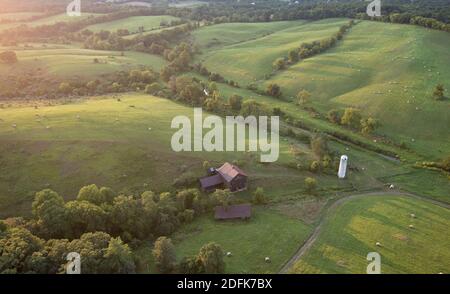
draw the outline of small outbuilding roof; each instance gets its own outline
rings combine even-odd
[[[223,183],[223,180],[220,174],[215,174],[217,175],[214,175],[206,177],[200,179],[200,183],[202,188],[207,190],[210,188],[214,187]]]
[[[227,162],[228,163],[223,164],[220,168],[217,169],[217,172],[222,176],[225,181],[229,182],[233,180],[236,176],[241,175],[247,177],[247,175],[238,167],[234,165]]]
[[[251,217],[251,205],[249,204],[242,204],[240,205],[235,205],[226,207],[220,206],[216,207],[215,210],[215,219],[219,220],[236,219],[247,219]]]

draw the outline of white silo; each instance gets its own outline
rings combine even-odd
[[[338,177],[341,179],[345,178],[346,176],[347,167],[348,157],[346,155],[342,155],[340,160],[340,164],[338,173]]]

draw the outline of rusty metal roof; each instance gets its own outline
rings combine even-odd
[[[217,174],[212,176],[201,178],[200,181],[201,187],[204,189],[208,189],[208,188],[216,186],[221,184],[224,182],[222,176],[219,174]]]
[[[228,163],[223,164],[217,171],[224,179],[225,181],[229,182],[233,180],[236,176],[241,175],[248,177],[247,176],[241,169],[236,166],[231,164],[227,162]]]
[[[216,207],[215,210],[215,218],[219,220],[233,219],[240,218],[242,219],[251,217],[251,210],[252,206],[249,204],[243,204],[241,205],[235,205],[226,207],[220,206]]]

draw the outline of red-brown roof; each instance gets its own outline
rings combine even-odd
[[[236,176],[241,175],[242,175],[246,177],[248,176],[239,168],[238,167],[227,162],[223,166],[218,169],[217,170],[218,173],[223,177],[225,181],[229,182],[233,180]]]
[[[234,219],[246,219],[251,217],[251,205],[249,204],[243,204],[241,205],[237,205],[225,207],[221,206],[216,207],[215,210],[215,219],[219,220]]]

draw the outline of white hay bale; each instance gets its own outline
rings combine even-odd
[[[382,246],[380,242],[376,242],[376,246],[381,247]]]
[[[410,216],[412,218],[416,218],[416,215],[413,213],[411,213]]]
[[[226,255],[227,257],[231,257],[232,255],[232,253],[231,252],[227,252]]]
[[[46,129],[50,129],[51,127],[50,126],[46,126]]]
[[[270,263],[271,259],[270,261],[270,257],[265,257],[265,261],[266,263]]]
[[[17,125],[16,124],[12,124],[13,129],[14,128],[17,128]]]
[[[389,189],[394,189],[395,187],[392,183],[389,187]]]
[[[414,229],[414,225],[410,224],[409,227],[410,229]]]

